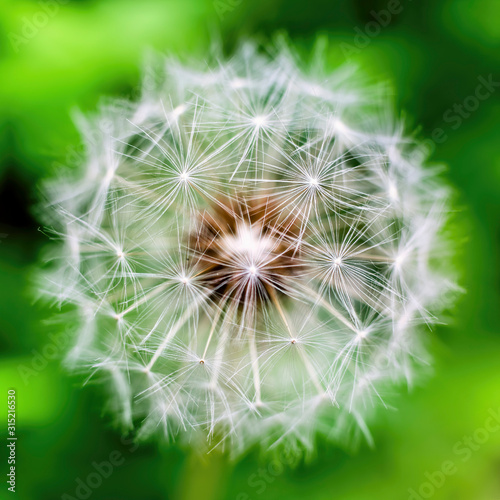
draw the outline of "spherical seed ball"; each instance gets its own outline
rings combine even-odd
[[[423,323],[431,323],[451,282],[440,261],[444,241],[441,235],[447,191],[431,169],[422,167],[423,148],[402,134],[402,127],[391,118],[382,94],[362,84],[350,67],[342,67],[332,72],[302,70],[284,47],[271,56],[263,55],[252,45],[245,45],[230,59],[204,67],[161,58],[151,67],[141,97],[135,102],[114,102],[104,105],[98,117],[80,121],[86,148],[77,176],[56,179],[47,184],[48,207],[45,214],[60,241],[44,289],[57,303],[70,305],[78,328],[68,359],[69,365],[109,384],[113,411],[126,428],[135,428],[139,437],[163,435],[202,450],[222,445],[236,455],[258,442],[264,447],[283,443],[310,449],[318,432],[333,437],[352,436],[356,427],[370,440],[366,417],[389,385],[411,380],[415,365],[425,359]]]

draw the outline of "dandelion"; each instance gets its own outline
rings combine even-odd
[[[442,229],[447,191],[431,169],[423,167],[420,144],[402,134],[400,125],[389,118],[383,96],[360,82],[350,67],[331,72],[304,69],[284,47],[272,56],[260,54],[253,45],[244,45],[233,58],[203,68],[160,58],[137,102],[105,104],[98,118],[81,121],[88,154],[76,177],[48,183],[46,216],[60,242],[43,289],[56,303],[70,306],[79,328],[67,361],[73,367],[105,381],[111,388],[113,411],[126,429],[136,428],[138,437],[162,435],[204,450],[219,446],[238,454],[259,442],[264,448],[287,444],[310,450],[318,433],[339,438],[359,429],[370,441],[367,418],[389,384],[411,383],[415,367],[426,361],[423,325],[433,323],[451,283],[441,261],[443,246]]]

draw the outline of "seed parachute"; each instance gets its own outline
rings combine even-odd
[[[390,116],[383,89],[367,85],[349,65],[328,73],[317,63],[305,68],[284,45],[264,54],[252,44],[243,45],[231,59],[216,58],[209,64],[185,64],[171,58],[157,57],[146,72],[142,94],[136,102],[113,101],[103,105],[98,116],[79,120],[87,154],[74,173],[47,182],[44,218],[61,244],[52,246],[42,292],[64,308],[64,318],[77,326],[67,365],[103,382],[111,389],[111,410],[126,429],[134,429],[139,438],[163,435],[204,451],[220,446],[236,455],[259,443],[264,448],[288,444],[310,450],[318,433],[334,439],[351,439],[358,430],[370,440],[366,417],[391,386],[411,382],[416,366],[428,362],[424,347],[425,325],[433,323],[452,285],[445,263],[443,230],[448,192],[433,170],[422,165],[426,153],[416,140],[403,135],[402,126]]]

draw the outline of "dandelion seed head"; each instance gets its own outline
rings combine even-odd
[[[266,124],[266,116],[260,115],[256,115],[252,120],[252,122],[257,128],[262,126]]]
[[[349,65],[328,72],[317,65],[307,71],[284,46],[272,59],[248,43],[227,61],[218,55],[206,66],[159,59],[155,70],[162,77],[152,86],[149,81],[138,101],[104,106],[98,120],[82,120],[80,124],[88,152],[77,177],[48,182],[46,219],[60,245],[53,250],[52,266],[44,278],[44,292],[53,302],[73,308],[76,331],[67,363],[112,385],[113,410],[125,428],[135,427],[138,438],[157,436],[208,451],[219,446],[237,456],[256,444],[311,449],[319,432],[334,439],[361,433],[369,440],[367,421],[388,385],[413,378],[416,366],[426,357],[421,329],[435,320],[454,281],[443,256],[447,246],[443,235],[448,189],[425,165],[422,145],[404,135],[401,127],[390,115],[385,97],[362,83]]]
[[[320,184],[318,178],[314,177],[310,177],[308,180],[308,183],[310,187],[314,189],[318,187]]]
[[[256,266],[252,265],[248,268],[249,273],[252,275],[257,275],[258,273],[258,268]]]
[[[246,83],[246,80],[241,78],[233,78],[235,79],[231,80],[230,85],[233,89],[239,89],[245,87]]]
[[[406,258],[405,252],[401,252],[396,256],[394,260],[394,264],[396,269],[400,269],[404,262]]]
[[[188,173],[186,172],[182,172],[179,176],[180,181],[185,183],[189,181],[190,177]]]
[[[389,185],[388,190],[388,194],[389,198],[393,201],[398,201],[399,197],[396,185],[392,182],[390,182]]]
[[[366,330],[359,330],[357,333],[357,340],[360,341],[368,337],[368,331]]]
[[[172,112],[172,116],[175,118],[177,118],[183,114],[186,110],[187,108],[185,104],[180,104],[180,105],[174,108]]]
[[[336,118],[332,119],[331,124],[332,128],[340,135],[346,135],[349,133],[349,129],[340,119]]]

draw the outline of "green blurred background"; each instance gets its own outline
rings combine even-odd
[[[123,463],[85,498],[105,500],[202,499],[321,499],[372,500],[432,498],[436,500],[500,500],[500,431],[484,431],[490,412],[500,412],[500,304],[499,300],[500,182],[500,88],[492,86],[488,97],[480,101],[473,98],[480,76],[500,83],[500,3],[496,0],[371,0],[176,0],[45,0],[0,0],[0,395],[3,402],[8,388],[17,388],[18,422],[17,494],[9,493],[2,478],[0,497],[33,500],[76,498],[77,478],[84,480],[94,471],[92,463],[108,460],[113,450],[122,453]],[[264,461],[255,450],[233,465],[217,457],[204,465],[177,448],[148,444],[136,449],[121,440],[104,411],[102,391],[91,386],[81,389],[81,380],[63,373],[58,357],[63,352],[50,325],[42,322],[48,313],[30,299],[29,280],[46,240],[31,214],[38,181],[78,157],[82,149],[70,113],[75,109],[94,111],[101,95],[137,96],[141,61],[147,47],[172,53],[201,55],[215,36],[230,53],[241,36],[269,39],[277,31],[286,32],[299,51],[307,56],[319,35],[329,39],[328,64],[333,66],[349,58],[360,63],[372,79],[394,82],[396,108],[404,111],[410,130],[420,124],[422,137],[439,137],[431,159],[449,165],[444,175],[457,190],[454,237],[462,249],[455,259],[461,274],[460,284],[466,291],[444,325],[428,333],[435,360],[432,376],[409,393],[388,398],[395,409],[379,411],[372,427],[376,448],[362,444],[354,453],[320,441],[311,461],[288,468]],[[6,402],[0,410],[0,469],[5,479],[7,452],[5,446]],[[447,460],[456,466],[445,478],[437,472]]]

